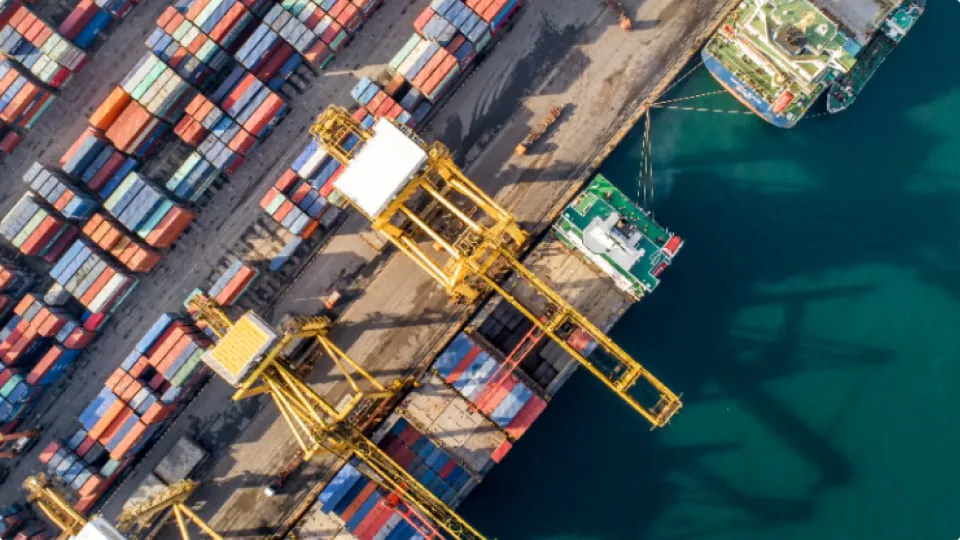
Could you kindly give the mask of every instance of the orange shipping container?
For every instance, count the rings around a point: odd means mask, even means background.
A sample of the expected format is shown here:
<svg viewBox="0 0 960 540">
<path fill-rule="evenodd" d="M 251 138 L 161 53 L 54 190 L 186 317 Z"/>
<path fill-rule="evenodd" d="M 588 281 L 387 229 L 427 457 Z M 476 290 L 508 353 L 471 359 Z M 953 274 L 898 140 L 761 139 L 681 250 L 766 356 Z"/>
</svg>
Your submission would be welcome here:
<svg viewBox="0 0 960 540">
<path fill-rule="evenodd" d="M 122 408 L 111 423 L 109 425 L 96 439 L 101 442 L 105 443 L 115 436 L 123 425 L 130 417 L 135 416 L 135 412 L 121 401 L 118 401 Z"/>
<path fill-rule="evenodd" d="M 116 272 L 108 266 L 80 298 L 80 302 L 85 306 L 89 305 L 103 289 Z"/>
<path fill-rule="evenodd" d="M 134 143 L 143 130 L 149 125 L 153 117 L 145 108 L 135 101 L 131 101 L 124 109 L 106 133 L 106 137 L 112 141 L 117 149 L 121 150 L 128 149 L 130 145 Z"/>
<path fill-rule="evenodd" d="M 47 216 L 40 224 L 37 228 L 20 247 L 20 251 L 25 254 L 30 255 L 37 254 L 52 241 L 62 228 L 63 224 L 59 219 L 53 216 Z"/>
<path fill-rule="evenodd" d="M 166 215 L 152 232 L 147 235 L 146 242 L 153 247 L 168 248 L 177 240 L 184 231 L 192 222 L 195 216 L 193 212 L 184 208 L 178 207 L 173 207 Z"/>
<path fill-rule="evenodd" d="M 146 431 L 147 427 L 146 425 L 139 421 L 138 421 L 122 439 L 119 443 L 110 453 L 110 457 L 113 459 L 120 460 L 127 456 L 126 455 L 137 443 Z"/>
<path fill-rule="evenodd" d="M 118 400 L 111 405 L 97 423 L 89 430 L 88 435 L 91 438 L 99 440 L 102 435 L 107 431 L 121 413 L 123 411 L 128 407 L 122 402 Z"/>
<path fill-rule="evenodd" d="M 92 114 L 89 119 L 90 125 L 98 129 L 105 131 L 111 127 L 132 100 L 131 96 L 119 86 L 116 86 Z"/>
<path fill-rule="evenodd" d="M 131 244 L 125 251 L 124 256 L 127 268 L 134 272 L 147 272 L 153 269 L 160 260 L 162 256 L 154 250 L 135 244 Z"/>
</svg>

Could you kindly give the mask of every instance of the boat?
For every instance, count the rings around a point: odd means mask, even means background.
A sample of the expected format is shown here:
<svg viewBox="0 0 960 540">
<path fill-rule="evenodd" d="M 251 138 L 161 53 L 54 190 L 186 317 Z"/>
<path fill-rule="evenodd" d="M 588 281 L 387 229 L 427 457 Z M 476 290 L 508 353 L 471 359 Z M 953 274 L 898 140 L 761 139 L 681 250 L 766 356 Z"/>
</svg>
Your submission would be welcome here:
<svg viewBox="0 0 960 540">
<path fill-rule="evenodd" d="M 853 102 L 885 60 L 915 25 L 924 11 L 926 0 L 907 0 L 885 20 L 881 30 L 861 53 L 857 63 L 850 72 L 833 83 L 829 89 L 827 101 L 827 111 L 832 114 L 846 110 Z"/>
<path fill-rule="evenodd" d="M 901 4 L 903 0 L 848 0 L 841 2 L 826 0 L 743 0 L 729 15 L 700 53 L 704 65 L 721 86 L 759 117 L 780 128 L 792 128 L 798 123 L 830 85 L 853 69 L 862 50 L 882 22 Z"/>
</svg>

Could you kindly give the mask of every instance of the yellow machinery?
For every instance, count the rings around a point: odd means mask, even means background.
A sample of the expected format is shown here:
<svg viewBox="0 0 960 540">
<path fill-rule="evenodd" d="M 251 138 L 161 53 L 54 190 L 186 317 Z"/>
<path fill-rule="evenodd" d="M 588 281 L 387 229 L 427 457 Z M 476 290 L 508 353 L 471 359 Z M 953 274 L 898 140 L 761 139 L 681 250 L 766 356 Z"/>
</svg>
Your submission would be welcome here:
<svg viewBox="0 0 960 540">
<path fill-rule="evenodd" d="M 184 503 L 197 487 L 196 481 L 185 480 L 174 484 L 145 500 L 136 503 L 124 510 L 117 520 L 117 529 L 124 533 L 136 527 L 146 528 L 164 516 L 168 510 L 172 511 L 182 538 L 186 540 L 190 538 L 188 527 L 188 520 L 192 522 L 211 538 L 215 540 L 222 540 L 222 537 L 211 528 Z"/>
<path fill-rule="evenodd" d="M 359 125 L 344 108 L 332 106 L 320 115 L 310 132 L 339 162 L 350 165 L 336 181 L 336 190 L 370 219 L 373 229 L 382 233 L 442 285 L 454 300 L 477 301 L 485 292 L 492 291 L 500 295 L 656 427 L 663 427 L 682 406 L 681 399 L 521 263 L 518 258 L 521 248 L 528 238 L 513 216 L 473 184 L 456 165 L 449 150 L 439 142 L 428 145 L 406 128 L 381 118 L 370 131 Z M 564 336 L 577 328 L 588 335 L 617 363 L 611 370 L 598 366 L 568 343 Z M 538 315 L 501 285 L 501 278 L 510 273 L 538 294 L 544 304 Z M 659 393 L 659 400 L 649 409 L 632 397 L 628 392 L 642 378 Z"/>
<path fill-rule="evenodd" d="M 482 539 L 482 535 L 365 436 L 357 424 L 365 423 L 352 414 L 363 401 L 379 400 L 381 404 L 398 398 L 413 380 L 397 380 L 386 388 L 329 340 L 327 334 L 331 321 L 325 317 L 296 317 L 285 323 L 282 338 L 251 311 L 234 323 L 211 298 L 196 293 L 189 303 L 195 317 L 209 325 L 220 338 L 215 347 L 206 353 L 203 361 L 236 388 L 235 401 L 268 392 L 292 430 L 307 459 L 321 451 L 326 450 L 345 459 L 354 456 L 367 467 L 360 469 L 382 487 L 391 492 L 448 532 L 453 538 Z M 283 355 L 288 346 L 303 338 L 317 339 L 351 387 L 352 395 L 338 407 L 334 407 L 303 381 L 291 372 Z M 359 378 L 371 387 L 371 392 L 361 388 Z"/>
<path fill-rule="evenodd" d="M 190 540 L 186 520 L 192 521 L 205 533 L 215 540 L 222 540 L 221 536 L 214 531 L 190 509 L 184 503 L 196 487 L 196 482 L 184 481 L 167 487 L 147 500 L 135 504 L 121 514 L 118 519 L 116 533 L 127 532 L 134 524 L 143 527 L 160 519 L 168 510 L 172 510 L 177 522 L 183 540 Z M 56 525 L 62 530 L 62 538 L 76 537 L 91 523 L 101 530 L 111 526 L 98 518 L 94 520 L 100 523 L 90 522 L 75 510 L 72 506 L 50 483 L 44 473 L 28 477 L 22 484 L 28 495 L 28 501 L 34 504 Z"/>
<path fill-rule="evenodd" d="M 71 504 L 62 497 L 49 483 L 44 473 L 28 477 L 22 485 L 28 496 L 28 501 L 34 504 L 63 532 L 63 536 L 71 537 L 78 535 L 87 524 L 87 520 L 74 509 Z"/>
</svg>

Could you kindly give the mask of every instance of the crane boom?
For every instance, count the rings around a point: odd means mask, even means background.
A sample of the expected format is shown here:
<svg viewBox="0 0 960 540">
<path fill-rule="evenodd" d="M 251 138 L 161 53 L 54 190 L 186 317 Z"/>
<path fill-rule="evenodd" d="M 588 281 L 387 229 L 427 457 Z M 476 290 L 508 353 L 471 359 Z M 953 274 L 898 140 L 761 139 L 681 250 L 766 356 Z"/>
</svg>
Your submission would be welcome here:
<svg viewBox="0 0 960 540">
<path fill-rule="evenodd" d="M 454 162 L 451 152 L 439 142 L 428 145 L 406 128 L 381 118 L 370 131 L 358 124 L 344 108 L 333 106 L 321 113 L 310 132 L 340 163 L 351 164 L 337 180 L 336 188 L 355 207 L 370 219 L 372 228 L 385 234 L 394 244 L 441 284 L 454 301 L 476 301 L 491 290 L 502 297 L 622 399 L 649 421 L 654 428 L 666 426 L 683 405 L 680 398 L 555 291 L 520 262 L 519 255 L 528 238 L 513 216 L 471 182 Z M 595 362 L 568 343 L 567 337 L 578 329 L 592 339 L 614 361 L 612 367 Z M 501 283 L 509 274 L 516 278 L 516 286 L 523 286 L 532 291 L 544 306 L 539 314 Z M 646 406 L 629 394 L 630 389 L 642 379 L 660 396 L 654 405 Z M 428 250 L 421 245 L 425 238 L 437 249 Z"/>
<path fill-rule="evenodd" d="M 396 380 L 386 388 L 326 338 L 330 319 L 314 317 L 292 318 L 285 326 L 284 337 L 268 345 L 269 353 L 252 357 L 230 356 L 239 354 L 238 342 L 250 343 L 251 337 L 245 334 L 239 324 L 230 323 L 217 346 L 203 358 L 218 374 L 246 373 L 232 382 L 239 389 L 234 395 L 234 400 L 265 393 L 271 396 L 304 453 L 305 460 L 322 451 L 327 451 L 345 459 L 355 457 L 364 464 L 370 479 L 397 496 L 456 538 L 471 540 L 485 538 L 461 517 L 363 434 L 349 414 L 359 406 L 360 399 L 392 400 L 397 398 L 406 387 L 412 383 L 412 379 Z M 347 366 L 354 367 L 376 390 L 365 393 L 355 381 L 350 383 L 354 395 L 343 407 L 334 407 L 289 369 L 282 360 L 282 355 L 290 336 L 318 338 L 325 350 L 348 381 L 353 381 Z M 212 325 L 230 319 L 212 299 L 199 294 L 191 302 L 195 316 Z M 258 363 L 252 370 L 247 364 Z M 259 352 L 263 347 L 253 346 Z"/>
<path fill-rule="evenodd" d="M 191 521 L 199 527 L 202 531 L 215 540 L 223 540 L 221 536 L 217 533 L 189 508 L 185 503 L 187 499 L 197 487 L 197 482 L 185 480 L 171 485 L 158 493 L 125 509 L 117 519 L 117 529 L 125 533 L 135 527 L 147 527 L 161 519 L 168 510 L 172 510 L 175 519 L 182 538 L 186 540 L 190 539 L 187 521 Z"/>
</svg>

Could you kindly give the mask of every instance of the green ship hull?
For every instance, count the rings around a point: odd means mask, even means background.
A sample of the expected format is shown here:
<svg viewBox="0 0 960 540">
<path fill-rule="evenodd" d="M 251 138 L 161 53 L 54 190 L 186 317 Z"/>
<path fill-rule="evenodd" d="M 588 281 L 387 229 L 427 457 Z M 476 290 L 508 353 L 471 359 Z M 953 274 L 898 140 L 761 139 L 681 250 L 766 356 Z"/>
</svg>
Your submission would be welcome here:
<svg viewBox="0 0 960 540">
<path fill-rule="evenodd" d="M 850 72 L 833 83 L 828 91 L 827 110 L 831 115 L 846 110 L 854 101 L 889 55 L 912 28 L 924 11 L 926 0 L 907 0 L 885 20 L 882 29 L 859 55 L 857 63 Z"/>
</svg>

